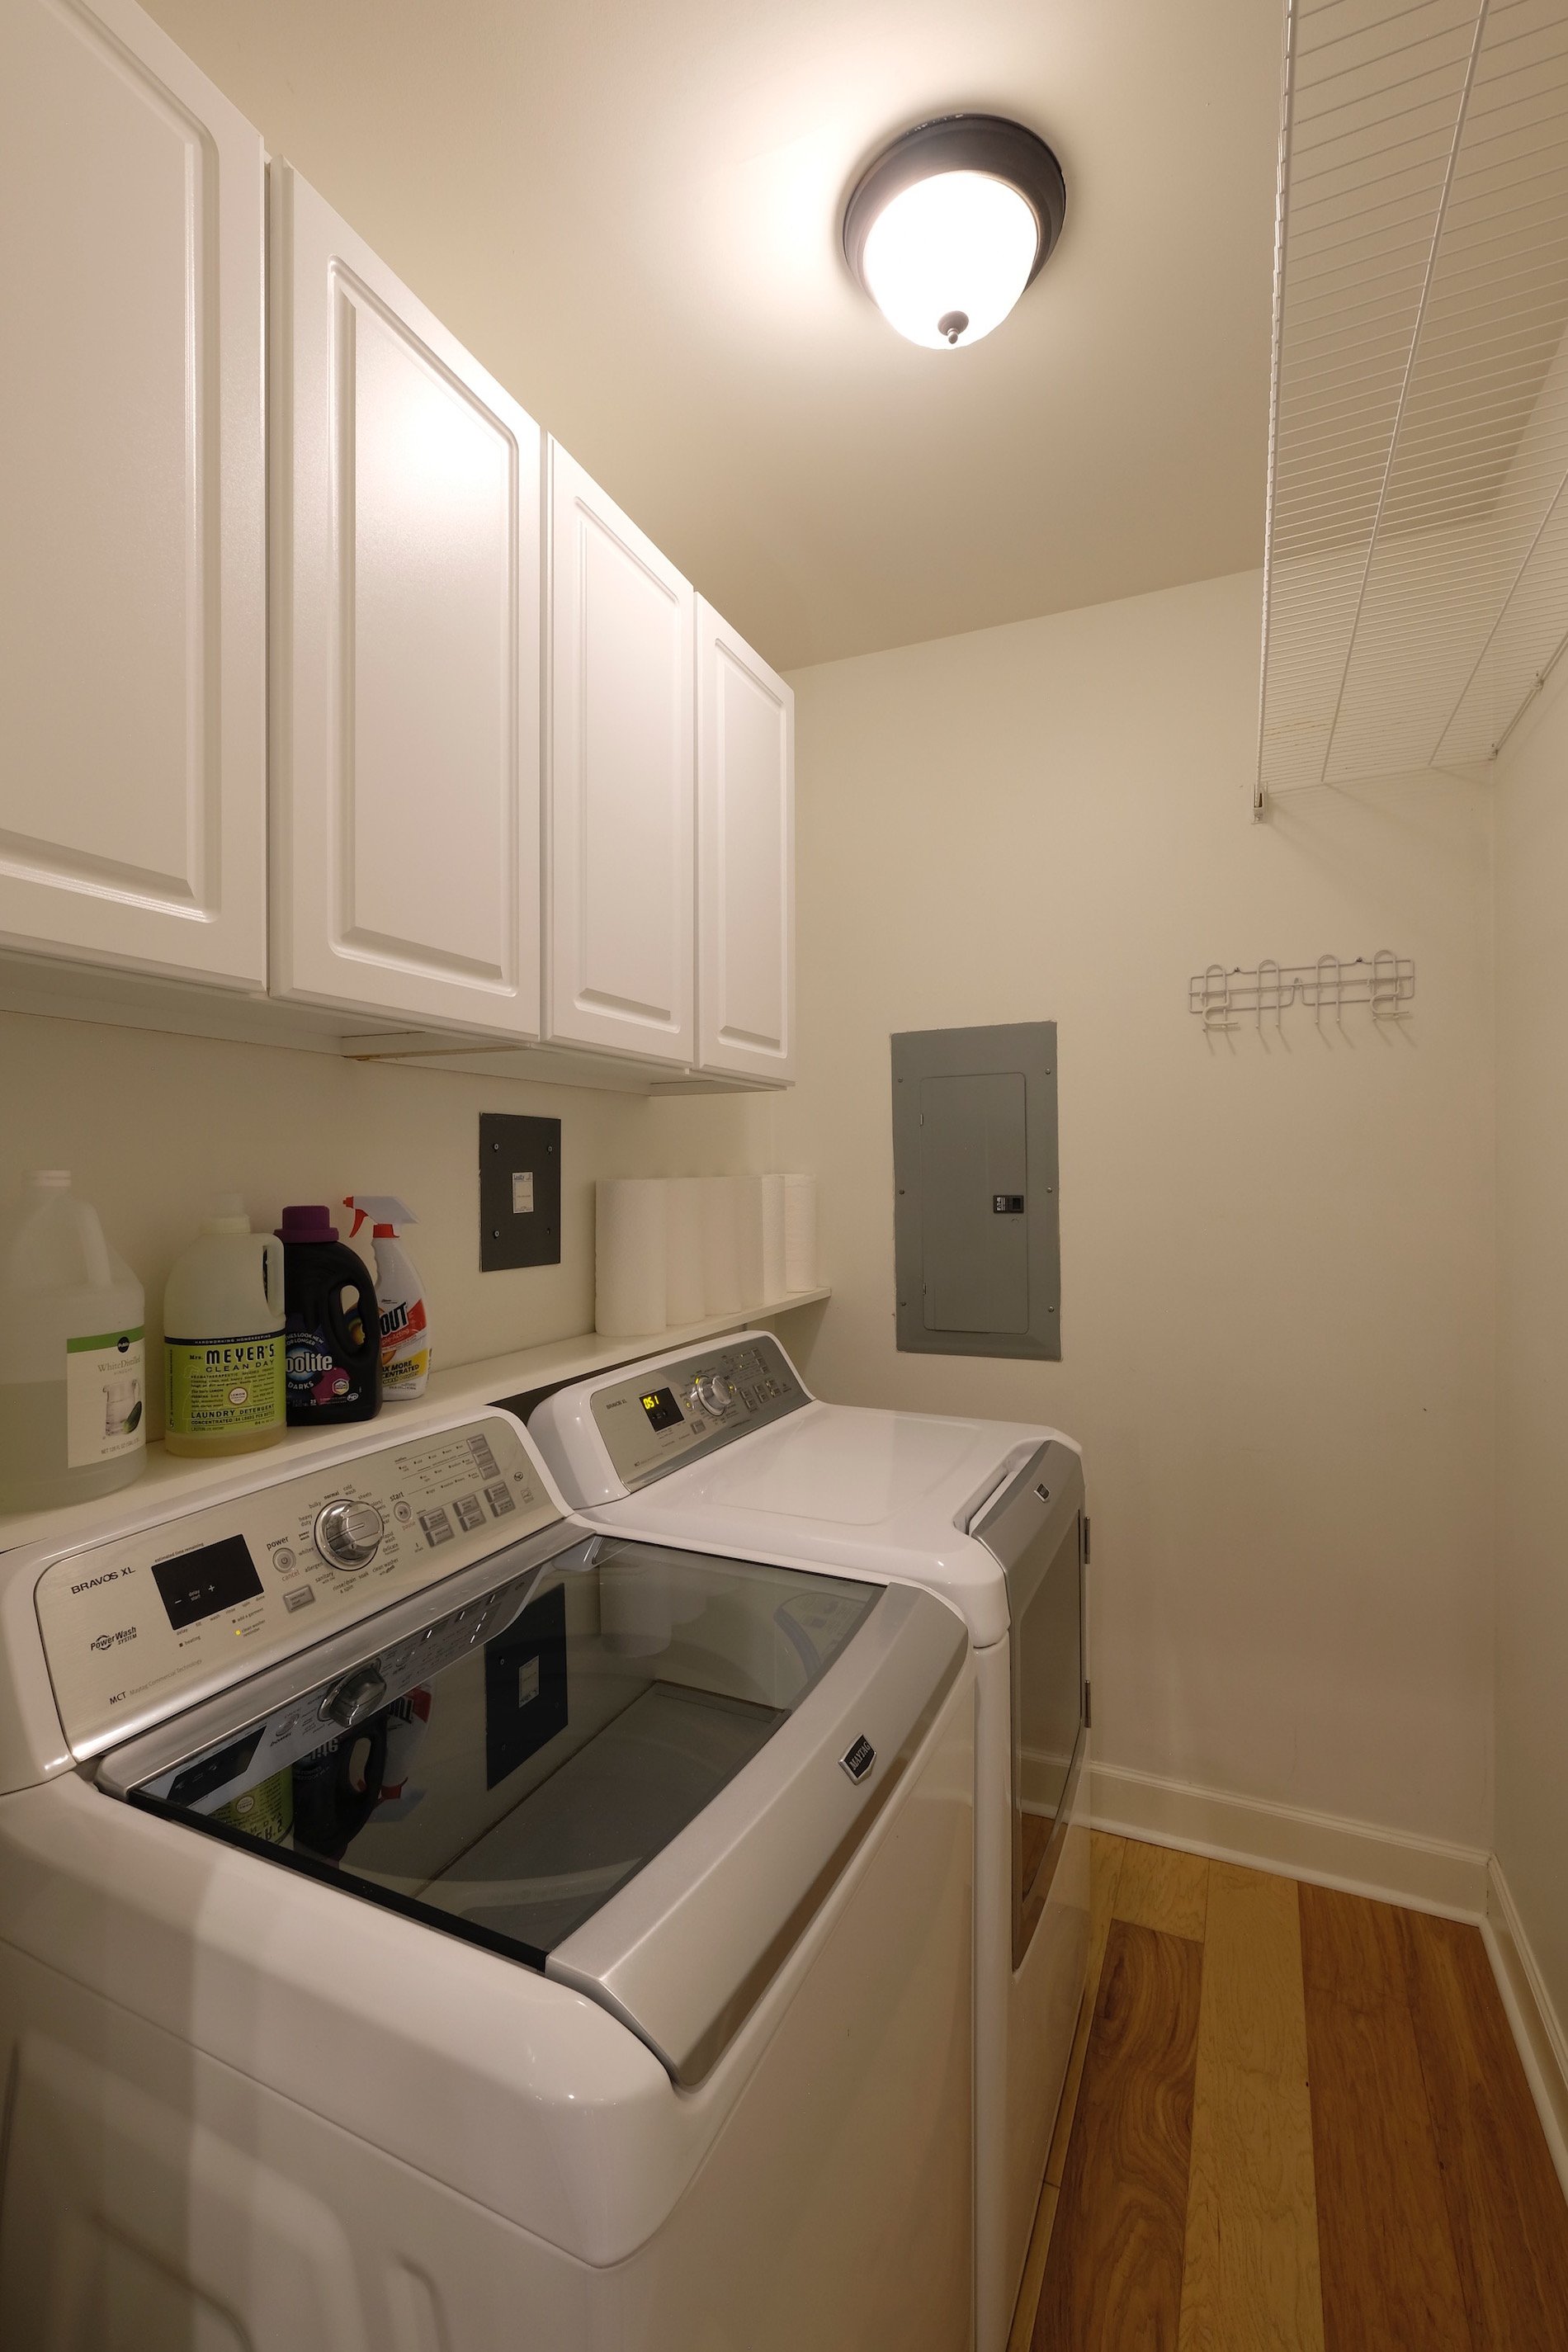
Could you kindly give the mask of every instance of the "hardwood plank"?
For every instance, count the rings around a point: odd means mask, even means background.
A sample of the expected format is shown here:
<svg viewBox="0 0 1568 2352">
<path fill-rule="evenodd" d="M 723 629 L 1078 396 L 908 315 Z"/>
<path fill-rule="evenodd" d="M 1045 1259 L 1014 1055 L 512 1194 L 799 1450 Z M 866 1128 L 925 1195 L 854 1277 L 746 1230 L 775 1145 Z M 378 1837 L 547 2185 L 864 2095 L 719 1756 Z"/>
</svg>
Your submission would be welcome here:
<svg viewBox="0 0 1568 2352">
<path fill-rule="evenodd" d="M 1046 2169 L 1046 2186 L 1059 2187 L 1065 2168 L 1094 2015 L 1096 1986 L 1086 1986 L 1059 2104 Z"/>
<path fill-rule="evenodd" d="M 1110 1929 L 1095 2013 L 1032 2342 L 1033 2352 L 1175 2352 L 1179 2320 L 1195 2055 L 1203 1956 L 1197 1942 L 1114 1919 Z"/>
<path fill-rule="evenodd" d="M 1301 1884 L 1298 1889 L 1302 1931 L 1302 1966 L 1309 2009 L 1314 1993 L 1366 2014 L 1378 2015 L 1391 2003 L 1408 2007 L 1405 1957 L 1399 1932 L 1399 1916 L 1393 1906 Z"/>
<path fill-rule="evenodd" d="M 1024 1812 L 1021 1823 L 1022 1847 L 1022 1876 L 1025 1886 L 1029 1885 L 1049 1843 L 1054 1822 L 1044 1815 Z"/>
<path fill-rule="evenodd" d="M 1322 2297 L 1324 2352 L 1491 2352 L 1490 2347 L 1471 2337 L 1406 1987 L 1397 1917 L 1390 1906 L 1303 1884 L 1299 1892 Z"/>
<path fill-rule="evenodd" d="M 1115 1906 L 1117 1891 L 1127 1843 L 1125 1838 L 1093 1830 L 1090 1836 L 1091 1898 L 1091 1937 L 1090 1967 L 1097 1980 Z"/>
<path fill-rule="evenodd" d="M 1307 2062 L 1305 2005 L 1297 1889 L 1291 1881 L 1215 1862 L 1210 1871 L 1194 2102 L 1193 2137 L 1179 2339 L 1180 2352 L 1323 2352 L 1323 2326 Z"/>
<path fill-rule="evenodd" d="M 1008 2342 L 1007 2352 L 1029 2352 L 1059 2194 L 1058 2187 L 1047 2180 L 1043 2187 L 1026 2257 Z"/>
<path fill-rule="evenodd" d="M 1466 2307 L 1475 2342 L 1491 2352 L 1564 2352 L 1568 2345 L 1568 2211 L 1479 1932 L 1476 1927 L 1413 1913 L 1400 1913 L 1398 1923 L 1405 1958 L 1410 2002 Z"/>
<path fill-rule="evenodd" d="M 1104 1957 L 1126 1841 L 1096 1831 L 1091 1833 L 1091 1884 L 1090 1939 L 1084 1992 L 1045 2172 L 1047 2186 L 1060 2186 L 1096 2004 Z"/>
<path fill-rule="evenodd" d="M 1115 1916 L 1121 1921 L 1200 1942 L 1204 1939 L 1210 1864 L 1202 1857 L 1128 1839 L 1115 1897 Z"/>
<path fill-rule="evenodd" d="M 1204 2011 L 1211 2046 L 1228 2062 L 1275 2080 L 1306 2079 L 1305 1999 L 1298 1889 L 1294 1880 L 1217 1861 L 1211 1864 L 1204 1986 Z M 1211 1959 L 1209 1948 L 1218 1937 L 1218 1951 Z"/>
</svg>

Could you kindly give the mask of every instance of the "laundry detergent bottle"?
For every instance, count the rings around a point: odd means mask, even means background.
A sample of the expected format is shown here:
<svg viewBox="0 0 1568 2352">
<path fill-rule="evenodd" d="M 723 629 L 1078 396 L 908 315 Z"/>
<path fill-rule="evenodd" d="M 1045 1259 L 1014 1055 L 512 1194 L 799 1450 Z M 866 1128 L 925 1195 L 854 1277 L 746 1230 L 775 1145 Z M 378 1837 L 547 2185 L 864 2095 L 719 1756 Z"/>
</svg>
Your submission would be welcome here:
<svg viewBox="0 0 1568 2352">
<path fill-rule="evenodd" d="M 392 1196 L 346 1196 L 343 1205 L 355 1213 L 350 1240 L 357 1236 L 367 1219 L 372 1222 L 376 1289 L 380 1310 L 381 1360 L 384 1399 L 410 1401 L 424 1395 L 431 1366 L 431 1339 L 428 1313 L 420 1276 L 398 1238 L 401 1228 L 418 1221 L 405 1204 Z"/>
<path fill-rule="evenodd" d="M 374 1286 L 361 1257 L 341 1243 L 325 1204 L 286 1206 L 278 1235 L 284 1244 L 285 1267 L 287 1420 L 289 1426 L 316 1427 L 369 1420 L 379 1411 L 381 1401 L 379 1308 Z"/>
<path fill-rule="evenodd" d="M 283 1246 L 275 1235 L 253 1234 L 242 1197 L 230 1192 L 213 1198 L 198 1235 L 174 1264 L 163 1296 L 165 1446 L 170 1454 L 208 1456 L 247 1453 L 278 1443 L 285 1430 L 285 1279 Z"/>
<path fill-rule="evenodd" d="M 22 1202 L 0 1229 L 0 1510 L 46 1508 L 107 1494 L 137 1479 L 145 1466 L 143 1287 L 107 1244 L 97 1212 L 73 1193 L 68 1171 L 42 1170 L 30 1179 Z"/>
</svg>

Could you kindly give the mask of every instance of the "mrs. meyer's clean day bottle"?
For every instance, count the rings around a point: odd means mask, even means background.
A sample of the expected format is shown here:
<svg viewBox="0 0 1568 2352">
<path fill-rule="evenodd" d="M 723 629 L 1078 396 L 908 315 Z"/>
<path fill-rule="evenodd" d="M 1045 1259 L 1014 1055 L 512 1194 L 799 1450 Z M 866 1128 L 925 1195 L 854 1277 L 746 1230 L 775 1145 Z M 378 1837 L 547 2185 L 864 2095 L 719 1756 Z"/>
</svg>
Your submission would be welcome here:
<svg viewBox="0 0 1568 2352">
<path fill-rule="evenodd" d="M 134 1481 L 145 1467 L 143 1291 L 134 1275 L 108 1245 L 96 1211 L 74 1194 L 68 1171 L 42 1170 L 31 1177 L 22 1201 L 0 1228 L 0 1509 L 46 1508 L 106 1494 Z"/>
<path fill-rule="evenodd" d="M 165 1448 L 170 1454 L 191 1456 L 226 1455 L 258 1450 L 280 1441 L 285 1428 L 285 1278 L 283 1248 L 275 1235 L 253 1234 L 242 1196 L 226 1192 L 213 1197 L 198 1235 L 174 1263 L 164 1293 Z"/>
</svg>

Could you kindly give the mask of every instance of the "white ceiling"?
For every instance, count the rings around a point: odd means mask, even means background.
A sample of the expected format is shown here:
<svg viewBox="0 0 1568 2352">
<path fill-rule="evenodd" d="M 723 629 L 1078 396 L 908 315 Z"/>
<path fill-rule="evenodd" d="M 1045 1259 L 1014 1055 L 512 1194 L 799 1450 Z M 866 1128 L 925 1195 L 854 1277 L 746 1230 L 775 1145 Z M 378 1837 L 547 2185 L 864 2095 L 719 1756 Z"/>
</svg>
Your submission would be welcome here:
<svg viewBox="0 0 1568 2352">
<path fill-rule="evenodd" d="M 1268 392 L 1270 286 L 1282 9 L 1268 0 L 150 0 L 162 24 L 776 665 L 786 668 L 1211 576 L 1261 562 Z M 847 275 L 837 241 L 843 197 L 866 156 L 908 121 L 962 106 L 1014 114 L 1046 135 L 1064 163 L 1069 206 L 1061 246 L 1010 320 L 973 349 L 933 354 L 898 340 Z"/>
</svg>

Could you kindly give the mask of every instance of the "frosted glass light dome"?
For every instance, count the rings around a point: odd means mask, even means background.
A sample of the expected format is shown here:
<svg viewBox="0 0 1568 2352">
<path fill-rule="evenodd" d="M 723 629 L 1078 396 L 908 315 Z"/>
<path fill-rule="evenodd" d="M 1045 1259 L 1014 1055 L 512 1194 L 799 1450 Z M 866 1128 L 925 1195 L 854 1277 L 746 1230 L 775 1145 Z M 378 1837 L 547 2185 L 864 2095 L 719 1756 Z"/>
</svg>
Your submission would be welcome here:
<svg viewBox="0 0 1568 2352">
<path fill-rule="evenodd" d="M 1004 117 L 960 114 L 933 119 L 900 133 L 865 170 L 848 199 L 843 226 L 845 259 L 897 331 L 924 348 L 942 350 L 976 342 L 1001 324 L 1036 276 L 1059 236 L 1065 217 L 1065 185 L 1057 158 L 1037 134 Z"/>
<path fill-rule="evenodd" d="M 890 323 L 910 341 L 935 350 L 973 343 L 993 331 L 1009 313 L 1028 283 L 1039 245 L 1039 226 L 1031 205 L 1016 189 L 993 175 L 973 171 L 949 171 L 916 182 L 893 197 L 872 224 L 866 239 L 861 266 L 868 290 Z"/>
</svg>

